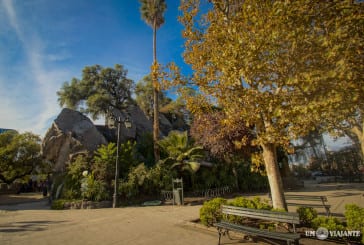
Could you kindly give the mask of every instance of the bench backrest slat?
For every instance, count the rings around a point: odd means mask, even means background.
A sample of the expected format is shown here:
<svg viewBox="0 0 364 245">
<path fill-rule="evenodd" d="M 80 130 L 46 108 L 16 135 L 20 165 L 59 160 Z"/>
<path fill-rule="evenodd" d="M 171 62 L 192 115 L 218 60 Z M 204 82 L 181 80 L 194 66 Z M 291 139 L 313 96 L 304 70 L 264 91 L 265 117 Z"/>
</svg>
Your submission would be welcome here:
<svg viewBox="0 0 364 245">
<path fill-rule="evenodd" d="M 317 196 L 301 195 L 297 195 L 285 194 L 286 199 L 295 200 L 299 200 L 316 201 L 322 201 L 327 202 L 327 197 L 325 196 Z"/>
<path fill-rule="evenodd" d="M 233 206 L 223 205 L 222 208 L 222 213 L 224 214 L 233 215 L 264 220 L 282 222 L 294 224 L 298 224 L 300 223 L 299 219 L 299 215 L 297 213 L 281 212 L 277 212 L 265 210 L 252 209 L 246 208 L 237 207 Z"/>
<path fill-rule="evenodd" d="M 328 201 L 326 196 L 322 196 L 306 195 L 301 195 L 289 194 L 285 194 L 285 199 L 288 200 L 294 200 L 311 201 L 319 201 L 326 202 Z M 271 195 L 272 194 L 268 193 L 268 196 L 271 200 Z"/>
</svg>

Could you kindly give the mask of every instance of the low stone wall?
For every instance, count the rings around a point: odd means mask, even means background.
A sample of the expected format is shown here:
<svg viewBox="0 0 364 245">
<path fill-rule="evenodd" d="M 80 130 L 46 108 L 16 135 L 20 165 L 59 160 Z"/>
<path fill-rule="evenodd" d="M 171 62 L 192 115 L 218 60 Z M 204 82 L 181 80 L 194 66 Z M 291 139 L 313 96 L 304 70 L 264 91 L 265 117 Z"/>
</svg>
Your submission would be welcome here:
<svg viewBox="0 0 364 245">
<path fill-rule="evenodd" d="M 0 183 L 0 194 L 16 194 L 20 188 L 21 184 L 20 183 L 16 183 L 9 185 L 5 183 Z"/>
<path fill-rule="evenodd" d="M 112 206 L 112 202 L 110 201 L 106 201 L 96 202 L 84 200 L 83 201 L 79 201 L 65 202 L 64 205 L 64 209 L 92 209 L 105 208 L 109 208 Z"/>
</svg>

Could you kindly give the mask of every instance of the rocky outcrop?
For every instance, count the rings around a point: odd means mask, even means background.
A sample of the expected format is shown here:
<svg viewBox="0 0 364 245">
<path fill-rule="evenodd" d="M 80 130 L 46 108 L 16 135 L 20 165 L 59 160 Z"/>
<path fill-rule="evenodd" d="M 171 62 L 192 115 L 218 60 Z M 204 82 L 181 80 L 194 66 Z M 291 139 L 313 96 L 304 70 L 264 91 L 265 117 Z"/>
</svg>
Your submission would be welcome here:
<svg viewBox="0 0 364 245">
<path fill-rule="evenodd" d="M 130 105 L 125 111 L 113 110 L 112 113 L 113 117 L 121 121 L 120 128 L 120 137 L 121 142 L 131 139 L 138 141 L 142 135 L 148 132 L 152 132 L 153 128 L 152 122 L 146 117 L 144 113 L 139 106 L 135 105 Z M 107 123 L 106 123 L 109 130 L 108 135 L 114 136 L 110 140 L 116 142 L 117 132 L 117 124 L 113 118 L 108 118 Z M 126 128 L 124 124 L 127 117 L 131 124 L 131 128 Z M 102 129 L 103 133 L 107 132 L 107 129 Z M 99 125 L 98 127 L 100 130 L 101 128 Z"/>
<path fill-rule="evenodd" d="M 88 151 L 91 152 L 97 149 L 102 144 L 107 144 L 105 137 L 98 131 L 90 119 L 79 112 L 65 108 L 61 112 L 55 120 L 43 139 L 42 148 L 43 157 L 48 161 L 52 163 L 54 172 L 61 172 L 65 170 L 66 163 L 72 155 Z"/>
<path fill-rule="evenodd" d="M 106 118 L 106 126 L 99 125 L 95 126 L 91 120 L 80 112 L 65 108 L 61 112 L 55 120 L 47 132 L 43 140 L 42 147 L 43 157 L 51 163 L 55 172 L 61 172 L 65 171 L 66 164 L 70 159 L 74 159 L 77 155 L 91 153 L 95 151 L 101 144 L 105 144 L 117 141 L 117 125 L 111 117 Z M 111 113 L 115 116 L 113 117 L 121 120 L 120 131 L 120 141 L 123 142 L 130 139 L 138 141 L 146 132 L 152 133 L 153 129 L 152 121 L 147 118 L 138 105 L 129 105 L 126 110 L 122 112 L 115 110 Z M 160 113 L 160 127 L 161 137 L 166 136 L 172 130 L 185 130 L 186 126 L 183 122 L 182 118 L 178 117 L 171 118 L 172 115 Z M 128 118 L 131 123 L 131 128 L 125 128 L 124 121 Z"/>
</svg>

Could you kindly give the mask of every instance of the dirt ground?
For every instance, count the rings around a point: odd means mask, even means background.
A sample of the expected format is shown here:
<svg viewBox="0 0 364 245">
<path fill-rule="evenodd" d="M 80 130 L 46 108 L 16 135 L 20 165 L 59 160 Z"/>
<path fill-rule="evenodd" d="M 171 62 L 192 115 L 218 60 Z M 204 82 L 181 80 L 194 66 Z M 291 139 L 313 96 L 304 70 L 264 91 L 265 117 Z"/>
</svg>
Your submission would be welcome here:
<svg viewBox="0 0 364 245">
<path fill-rule="evenodd" d="M 216 229 L 204 227 L 191 221 L 198 219 L 201 205 L 183 206 L 132 207 L 111 209 L 64 210 L 50 210 L 47 201 L 40 195 L 22 194 L 18 196 L 10 196 L 6 197 L 0 196 L 0 245 L 32 244 L 36 245 L 47 244 L 83 244 L 154 244 L 158 245 L 169 244 L 178 245 L 195 244 L 200 245 L 217 244 L 218 238 Z M 326 195 L 331 206 L 331 212 L 335 215 L 342 216 L 346 204 L 351 203 L 364 207 L 364 183 L 332 184 L 323 184 L 307 183 L 304 189 L 288 192 L 293 194 L 312 195 Z M 233 234 L 233 241 L 224 236 L 221 244 L 272 244 L 272 241 L 260 240 L 254 242 L 241 239 L 241 235 Z M 322 241 L 303 237 L 299 243 L 305 245 L 332 245 L 337 243 L 326 240 Z M 295 211 L 295 207 L 289 207 L 290 211 Z M 259 195 L 266 198 L 266 194 Z"/>
</svg>

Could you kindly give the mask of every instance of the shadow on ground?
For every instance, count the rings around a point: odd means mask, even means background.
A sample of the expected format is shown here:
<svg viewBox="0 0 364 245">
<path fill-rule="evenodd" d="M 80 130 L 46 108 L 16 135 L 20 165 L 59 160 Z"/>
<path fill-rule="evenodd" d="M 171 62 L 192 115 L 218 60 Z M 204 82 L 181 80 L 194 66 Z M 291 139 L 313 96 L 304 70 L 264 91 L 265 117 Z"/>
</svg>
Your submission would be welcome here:
<svg viewBox="0 0 364 245">
<path fill-rule="evenodd" d="M 1 210 L 8 211 L 29 210 L 49 210 L 50 208 L 49 202 L 48 199 L 40 199 L 42 200 L 38 200 L 29 202 L 14 204 L 0 205 L 0 212 Z"/>
<path fill-rule="evenodd" d="M 5 233 L 25 232 L 30 231 L 41 231 L 46 230 L 49 225 L 53 224 L 57 224 L 67 222 L 65 221 L 55 221 L 42 220 L 38 221 L 33 221 L 15 222 L 10 224 L 0 225 L 0 233 L 4 232 Z"/>
</svg>

